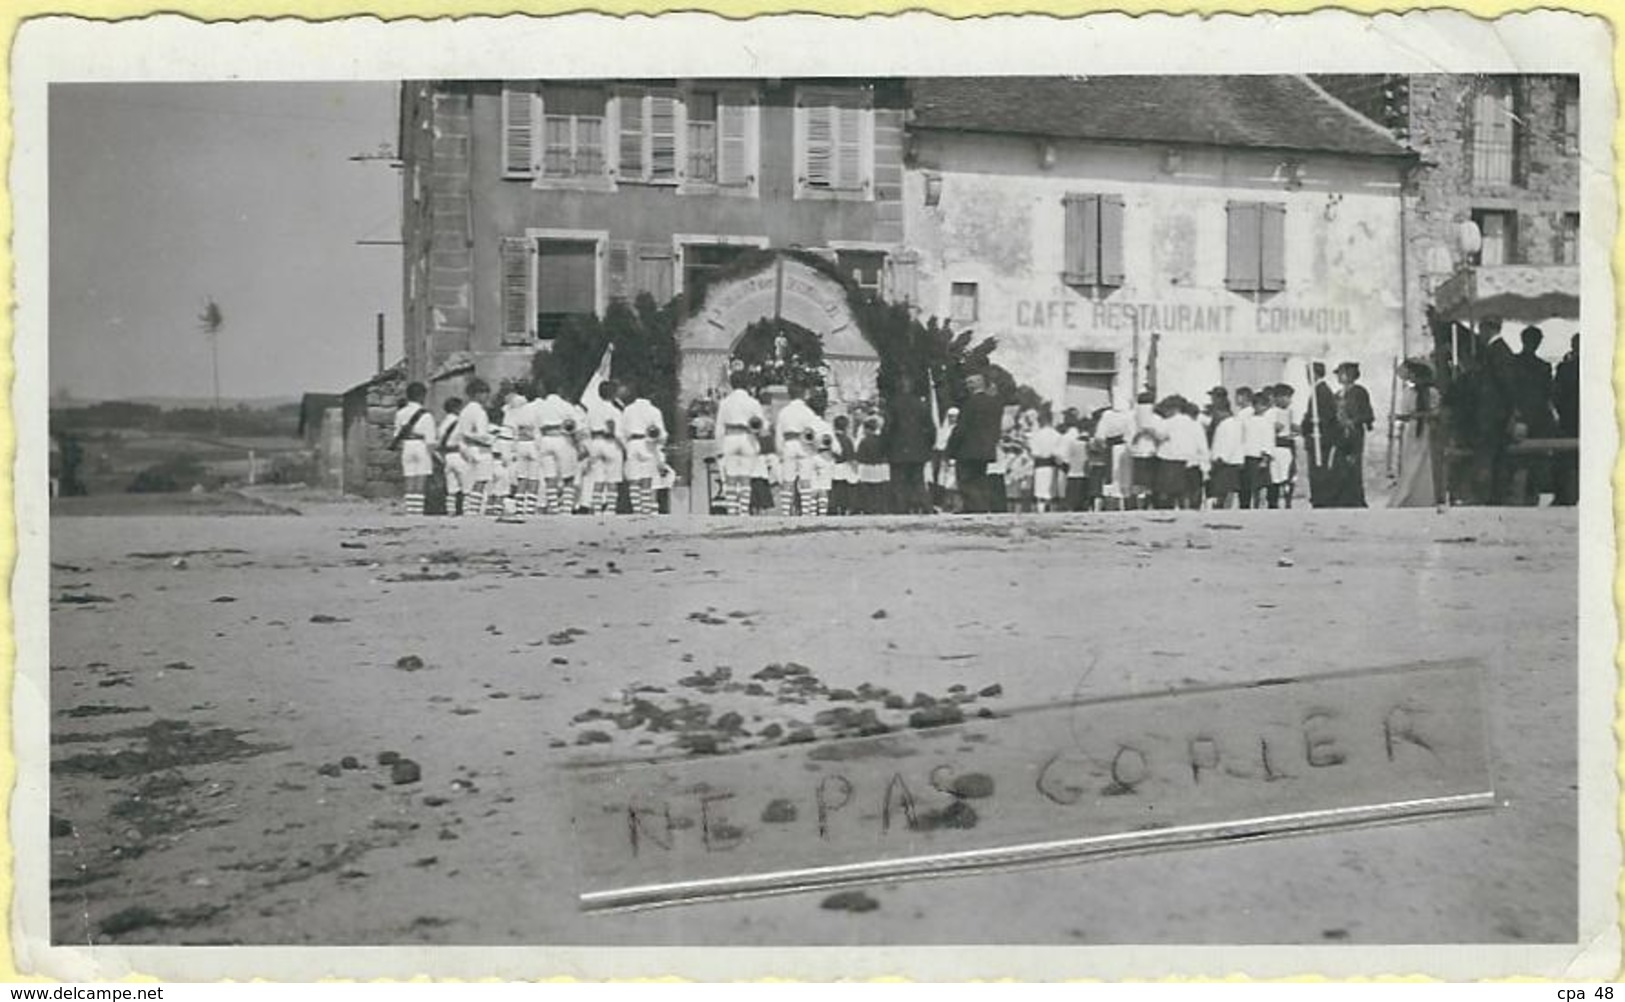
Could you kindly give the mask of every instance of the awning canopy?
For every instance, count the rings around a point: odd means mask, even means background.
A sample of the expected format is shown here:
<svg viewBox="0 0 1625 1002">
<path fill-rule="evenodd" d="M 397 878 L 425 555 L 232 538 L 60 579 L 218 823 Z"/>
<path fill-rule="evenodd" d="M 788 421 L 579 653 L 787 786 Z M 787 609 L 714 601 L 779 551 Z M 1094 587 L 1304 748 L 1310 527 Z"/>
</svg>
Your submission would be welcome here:
<svg viewBox="0 0 1625 1002">
<path fill-rule="evenodd" d="M 1435 290 L 1433 310 L 1438 319 L 1453 321 L 1475 321 L 1488 318 L 1519 322 L 1534 322 L 1556 318 L 1579 319 L 1579 272 L 1576 266 L 1501 265 L 1463 268 Z"/>
</svg>

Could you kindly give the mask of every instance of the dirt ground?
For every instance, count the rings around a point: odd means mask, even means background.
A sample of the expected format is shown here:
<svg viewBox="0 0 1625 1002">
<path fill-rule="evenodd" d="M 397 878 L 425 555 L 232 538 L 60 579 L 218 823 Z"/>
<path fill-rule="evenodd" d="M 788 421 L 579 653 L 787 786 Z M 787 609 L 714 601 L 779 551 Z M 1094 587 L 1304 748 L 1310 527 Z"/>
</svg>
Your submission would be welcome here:
<svg viewBox="0 0 1625 1002">
<path fill-rule="evenodd" d="M 1564 942 L 1576 938 L 1576 523 L 1573 509 L 1222 512 L 824 521 L 579 518 L 518 524 L 439 519 L 413 523 L 375 508 L 312 506 L 301 515 L 53 518 L 51 528 L 51 903 L 53 942 L 143 944 L 1016 944 Z M 966 709 L 990 709 L 1464 656 L 1486 665 L 1498 809 L 1468 816 L 1117 858 L 1043 869 L 874 885 L 831 905 L 828 891 L 612 914 L 582 914 L 562 766 L 584 755 L 744 750 L 805 727 L 829 736 L 829 691 L 967 694 Z M 805 704 L 743 685 L 765 664 L 805 664 L 821 686 Z M 607 723 L 636 693 L 694 726 Z M 899 726 L 908 713 L 875 699 L 872 719 Z"/>
</svg>

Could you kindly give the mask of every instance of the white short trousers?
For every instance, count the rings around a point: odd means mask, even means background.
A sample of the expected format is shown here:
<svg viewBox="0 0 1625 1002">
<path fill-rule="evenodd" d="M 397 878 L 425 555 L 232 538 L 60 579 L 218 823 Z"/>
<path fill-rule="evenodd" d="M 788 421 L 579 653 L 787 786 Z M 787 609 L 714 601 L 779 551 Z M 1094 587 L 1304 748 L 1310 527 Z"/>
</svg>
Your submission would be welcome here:
<svg viewBox="0 0 1625 1002">
<path fill-rule="evenodd" d="M 540 466 L 538 446 L 534 440 L 518 440 L 515 444 L 512 472 L 515 479 L 523 481 L 540 479 Z"/>
<path fill-rule="evenodd" d="M 661 464 L 659 451 L 649 438 L 633 438 L 627 440 L 624 473 L 626 481 L 633 482 L 652 479 L 659 474 Z"/>
<path fill-rule="evenodd" d="M 408 478 L 429 476 L 433 470 L 433 460 L 427 443 L 419 438 L 402 441 L 400 450 L 403 475 Z"/>
<path fill-rule="evenodd" d="M 600 436 L 593 436 L 588 443 L 589 476 L 597 483 L 618 483 L 624 479 L 624 465 L 622 449 L 618 442 L 611 438 Z"/>
<path fill-rule="evenodd" d="M 469 480 L 469 486 L 480 483 L 490 483 L 494 470 L 494 456 L 488 451 L 477 447 L 471 448 L 465 447 L 462 457 L 466 463 Z"/>
<path fill-rule="evenodd" d="M 548 480 L 574 478 L 578 471 L 578 458 L 573 440 L 568 435 L 558 434 L 544 434 L 538 443 L 540 478 Z"/>
<path fill-rule="evenodd" d="M 471 482 L 469 477 L 470 469 L 466 459 L 459 453 L 449 453 L 444 457 L 445 467 L 446 491 L 450 494 L 463 493 Z"/>
<path fill-rule="evenodd" d="M 783 442 L 780 457 L 780 482 L 788 484 L 803 480 L 810 480 L 812 454 L 807 445 L 800 436 L 786 438 Z"/>
<path fill-rule="evenodd" d="M 810 475 L 810 483 L 813 490 L 826 492 L 832 489 L 836 465 L 831 456 L 822 453 L 813 456 L 803 465 Z"/>
<path fill-rule="evenodd" d="M 759 440 L 753 433 L 746 432 L 725 432 L 721 440 L 720 467 L 722 475 L 726 478 L 748 478 L 754 475 L 760 450 Z"/>
</svg>

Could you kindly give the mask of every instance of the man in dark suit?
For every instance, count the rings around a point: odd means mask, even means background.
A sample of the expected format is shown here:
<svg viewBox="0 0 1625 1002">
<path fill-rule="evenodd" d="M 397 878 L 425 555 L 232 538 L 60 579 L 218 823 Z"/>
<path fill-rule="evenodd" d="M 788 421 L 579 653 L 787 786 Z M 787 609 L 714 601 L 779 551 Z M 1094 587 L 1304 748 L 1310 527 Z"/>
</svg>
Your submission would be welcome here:
<svg viewBox="0 0 1625 1002">
<path fill-rule="evenodd" d="M 1325 364 L 1321 362 L 1314 362 L 1311 367 L 1314 383 L 1312 395 L 1301 428 L 1302 437 L 1309 455 L 1309 479 L 1310 499 L 1312 507 L 1330 507 L 1333 502 L 1328 473 L 1338 441 L 1339 429 L 1337 419 L 1337 394 L 1328 381 Z"/>
<path fill-rule="evenodd" d="M 979 374 L 968 377 L 966 386 L 971 393 L 962 406 L 960 419 L 949 439 L 946 452 L 956 463 L 956 473 L 966 512 L 987 512 L 993 510 L 987 466 L 996 457 L 1001 431 L 1003 409 L 997 397 L 990 392 L 986 379 Z"/>
<path fill-rule="evenodd" d="M 888 401 L 885 431 L 892 492 L 899 512 L 910 514 L 922 514 L 931 512 L 930 498 L 926 492 L 924 469 L 934 445 L 935 430 L 929 405 L 914 392 L 912 382 L 906 375 L 899 375 L 895 390 Z"/>
<path fill-rule="evenodd" d="M 1336 488 L 1332 507 L 1366 507 L 1363 471 L 1365 435 L 1374 427 L 1374 416 L 1368 392 L 1359 382 L 1360 370 L 1355 362 L 1343 362 L 1334 371 L 1341 386 L 1337 396 L 1336 414 L 1339 430 L 1337 447 L 1333 457 L 1333 466 Z"/>
</svg>

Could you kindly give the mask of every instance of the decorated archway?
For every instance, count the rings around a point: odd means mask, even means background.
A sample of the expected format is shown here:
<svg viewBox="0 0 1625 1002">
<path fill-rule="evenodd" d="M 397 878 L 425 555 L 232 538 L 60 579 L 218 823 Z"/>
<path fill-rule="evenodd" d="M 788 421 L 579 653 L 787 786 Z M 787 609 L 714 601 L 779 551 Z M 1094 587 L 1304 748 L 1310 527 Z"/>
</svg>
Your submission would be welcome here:
<svg viewBox="0 0 1625 1002">
<path fill-rule="evenodd" d="M 844 406 L 875 398 L 880 358 L 859 329 L 842 286 L 810 265 L 787 254 L 767 256 L 759 269 L 717 283 L 708 290 L 703 307 L 682 324 L 678 338 L 680 355 L 679 396 L 682 403 L 727 393 L 729 363 L 752 324 L 778 317 L 794 328 L 815 334 L 821 342 L 823 363 L 828 367 L 825 386 L 831 406 Z"/>
</svg>

